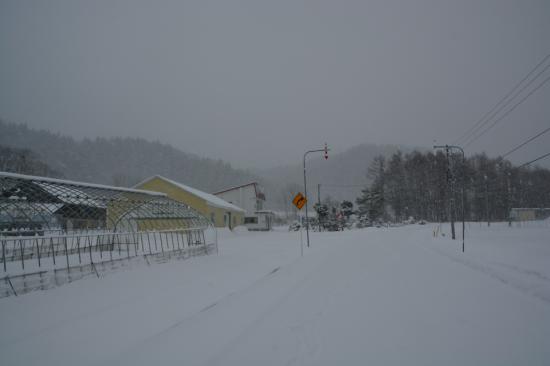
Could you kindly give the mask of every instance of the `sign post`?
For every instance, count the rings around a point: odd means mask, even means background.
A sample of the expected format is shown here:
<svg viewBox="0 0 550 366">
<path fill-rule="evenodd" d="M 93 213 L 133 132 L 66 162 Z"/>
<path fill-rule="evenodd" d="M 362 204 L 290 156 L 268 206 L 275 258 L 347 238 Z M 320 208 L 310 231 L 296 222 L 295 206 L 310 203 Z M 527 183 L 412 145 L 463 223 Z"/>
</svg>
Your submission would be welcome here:
<svg viewBox="0 0 550 366">
<path fill-rule="evenodd" d="M 304 195 L 300 192 L 296 194 L 296 195 L 292 201 L 293 204 L 300 210 L 302 209 L 304 205 L 306 205 L 307 201 Z M 303 240 L 302 236 L 303 230 L 303 223 L 301 219 L 300 226 L 300 233 L 301 253 L 302 258 L 303 256 Z"/>
</svg>

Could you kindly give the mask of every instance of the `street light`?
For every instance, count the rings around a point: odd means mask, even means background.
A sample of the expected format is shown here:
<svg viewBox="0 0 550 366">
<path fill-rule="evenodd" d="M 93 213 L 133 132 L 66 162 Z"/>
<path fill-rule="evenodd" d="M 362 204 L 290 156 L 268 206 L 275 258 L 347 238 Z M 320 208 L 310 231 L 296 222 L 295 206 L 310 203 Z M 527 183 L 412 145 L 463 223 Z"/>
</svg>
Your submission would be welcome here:
<svg viewBox="0 0 550 366">
<path fill-rule="evenodd" d="M 465 252 L 465 208 L 464 204 L 465 196 L 465 180 L 462 176 L 462 192 L 461 196 L 462 204 L 462 251 Z M 463 148 L 459 146 L 453 145 L 434 145 L 433 148 L 436 149 L 445 149 L 448 155 L 449 150 L 456 149 L 461 151 L 463 159 L 462 158 L 463 166 L 465 170 L 465 154 Z"/>
<path fill-rule="evenodd" d="M 307 247 L 309 247 L 310 246 L 309 241 L 309 229 L 308 206 L 307 189 L 306 172 L 306 157 L 309 153 L 318 152 L 324 152 L 324 158 L 328 160 L 328 151 L 331 151 L 330 150 L 325 142 L 325 144 L 324 149 L 321 149 L 309 150 L 304 153 L 303 160 L 304 183 L 304 195 L 306 199 L 306 205 L 305 203 L 306 211 L 306 227 Z"/>
</svg>

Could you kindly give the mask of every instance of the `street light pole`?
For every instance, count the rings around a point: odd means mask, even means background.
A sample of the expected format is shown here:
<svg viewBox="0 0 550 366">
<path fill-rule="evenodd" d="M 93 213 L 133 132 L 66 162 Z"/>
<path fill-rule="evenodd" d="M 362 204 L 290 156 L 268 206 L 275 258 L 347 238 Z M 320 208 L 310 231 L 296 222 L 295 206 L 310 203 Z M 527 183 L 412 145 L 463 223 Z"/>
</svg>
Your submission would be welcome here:
<svg viewBox="0 0 550 366">
<path fill-rule="evenodd" d="M 328 159 L 328 151 L 330 151 L 330 149 L 328 149 L 326 142 L 325 145 L 324 149 L 320 149 L 310 150 L 306 151 L 303 156 L 303 161 L 304 183 L 304 195 L 306 199 L 305 208 L 306 206 L 306 227 L 307 247 L 311 246 L 310 245 L 309 240 L 309 229 L 308 206 L 307 189 L 306 170 L 306 158 L 309 153 L 318 152 L 324 152 L 325 154 L 325 159 Z"/>
<path fill-rule="evenodd" d="M 318 211 L 319 209 L 321 204 L 321 200 L 320 189 L 321 185 L 319 182 L 317 185 L 318 204 Z M 319 214 L 318 215 L 317 219 L 318 221 L 318 227 L 319 233 L 321 230 L 321 224 Z"/>
<path fill-rule="evenodd" d="M 462 179 L 462 190 L 461 194 L 462 208 L 462 251 L 465 252 L 465 177 L 463 176 Z M 447 151 L 450 149 L 455 149 L 460 150 L 462 154 L 462 158 L 463 168 L 465 170 L 466 166 L 465 158 L 465 154 L 463 148 L 459 146 L 453 145 L 447 145 L 443 146 L 439 145 L 440 146 L 433 146 L 434 149 L 446 149 Z M 463 174 L 464 176 L 465 172 L 464 170 Z"/>
</svg>

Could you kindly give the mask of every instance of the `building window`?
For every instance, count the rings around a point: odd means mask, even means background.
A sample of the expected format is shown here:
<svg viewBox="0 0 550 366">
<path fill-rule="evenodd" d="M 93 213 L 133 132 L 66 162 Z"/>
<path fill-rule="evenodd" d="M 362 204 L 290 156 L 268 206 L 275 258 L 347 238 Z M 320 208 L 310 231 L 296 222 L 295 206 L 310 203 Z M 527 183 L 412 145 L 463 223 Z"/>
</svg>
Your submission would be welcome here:
<svg viewBox="0 0 550 366">
<path fill-rule="evenodd" d="M 257 224 L 258 222 L 258 217 L 245 217 L 244 220 L 244 224 Z"/>
<path fill-rule="evenodd" d="M 227 226 L 227 218 L 228 220 L 227 214 L 224 214 L 224 226 Z"/>
<path fill-rule="evenodd" d="M 212 223 L 215 224 L 215 213 L 211 213 L 210 218 Z"/>
</svg>

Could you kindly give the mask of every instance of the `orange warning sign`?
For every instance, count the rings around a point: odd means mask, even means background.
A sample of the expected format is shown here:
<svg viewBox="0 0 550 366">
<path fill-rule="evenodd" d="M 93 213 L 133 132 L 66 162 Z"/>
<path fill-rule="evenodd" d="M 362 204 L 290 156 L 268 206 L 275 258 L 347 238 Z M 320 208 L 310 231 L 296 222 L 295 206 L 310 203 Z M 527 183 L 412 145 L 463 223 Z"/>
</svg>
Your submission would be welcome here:
<svg viewBox="0 0 550 366">
<path fill-rule="evenodd" d="M 298 193 L 294 198 L 292 202 L 298 209 L 302 209 L 304 205 L 305 205 L 307 201 L 305 197 L 304 197 L 302 193 Z"/>
</svg>

